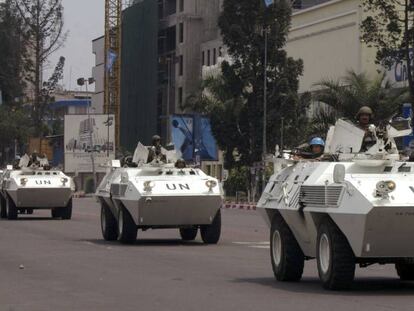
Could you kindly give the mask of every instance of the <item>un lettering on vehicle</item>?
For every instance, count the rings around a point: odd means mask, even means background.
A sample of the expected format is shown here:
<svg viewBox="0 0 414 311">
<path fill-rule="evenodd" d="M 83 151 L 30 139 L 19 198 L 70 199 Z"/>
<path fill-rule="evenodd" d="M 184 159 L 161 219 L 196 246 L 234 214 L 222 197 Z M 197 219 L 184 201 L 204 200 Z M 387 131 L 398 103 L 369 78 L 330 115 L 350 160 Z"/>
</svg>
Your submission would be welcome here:
<svg viewBox="0 0 414 311">
<path fill-rule="evenodd" d="M 38 185 L 51 185 L 51 181 L 49 180 L 35 180 L 35 183 Z"/>
<path fill-rule="evenodd" d="M 171 191 L 182 190 L 190 190 L 190 188 L 189 184 L 184 184 L 178 183 L 180 184 L 171 183 L 167 183 L 166 186 L 167 189 Z"/>
</svg>

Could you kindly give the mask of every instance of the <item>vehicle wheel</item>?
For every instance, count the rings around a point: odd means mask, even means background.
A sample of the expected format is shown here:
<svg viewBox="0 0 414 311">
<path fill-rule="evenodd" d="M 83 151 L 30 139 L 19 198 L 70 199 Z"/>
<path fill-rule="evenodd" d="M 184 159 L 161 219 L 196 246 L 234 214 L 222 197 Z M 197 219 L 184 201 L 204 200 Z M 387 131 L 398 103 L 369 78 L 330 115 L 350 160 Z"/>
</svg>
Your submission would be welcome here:
<svg viewBox="0 0 414 311">
<path fill-rule="evenodd" d="M 211 225 L 204 225 L 200 227 L 200 229 L 201 237 L 204 243 L 209 244 L 217 244 L 220 238 L 221 232 L 221 212 L 219 209 L 216 215 L 217 216 L 215 216 Z"/>
<path fill-rule="evenodd" d="M 346 289 L 350 287 L 353 281 L 355 273 L 355 258 L 352 250 L 346 238 L 336 225 L 329 221 L 321 224 L 318 231 L 317 243 L 317 247 L 316 251 L 317 255 L 317 263 L 319 276 L 324 288 L 333 290 Z"/>
<path fill-rule="evenodd" d="M 190 228 L 181 228 L 179 229 L 182 240 L 187 241 L 192 241 L 196 238 L 198 230 L 198 228 L 197 227 L 194 227 Z"/>
<path fill-rule="evenodd" d="M 298 243 L 290 229 L 280 214 L 276 214 L 273 218 L 271 226 L 270 237 L 270 251 L 272 267 L 275 278 L 279 281 L 299 281 L 302 277 L 304 266 L 304 255 Z"/>
<path fill-rule="evenodd" d="M 16 206 L 11 198 L 7 197 L 6 202 L 6 207 L 7 219 L 12 220 L 16 220 L 18 217 L 18 210 Z"/>
<path fill-rule="evenodd" d="M 62 216 L 62 212 L 61 208 L 52 208 L 51 212 L 52 218 L 61 218 Z"/>
<path fill-rule="evenodd" d="M 117 222 L 116 219 L 110 210 L 108 206 L 105 205 L 105 203 L 101 203 L 101 227 L 103 238 L 107 241 L 112 241 L 117 240 L 118 234 Z"/>
<path fill-rule="evenodd" d="M 67 207 L 61 208 L 61 216 L 63 220 L 70 220 L 72 216 L 72 198 L 71 198 L 66 206 Z"/>
<path fill-rule="evenodd" d="M 400 262 L 401 263 L 396 263 L 395 266 L 397 273 L 401 280 L 407 281 L 414 280 L 414 264 L 410 263 Z"/>
<path fill-rule="evenodd" d="M 125 207 L 121 207 L 119 210 L 118 217 L 118 239 L 121 243 L 126 244 L 131 244 L 135 242 L 137 235 L 137 227 L 130 214 L 126 209 Z"/>
<path fill-rule="evenodd" d="M 6 203 L 7 205 L 6 201 L 3 196 L 0 195 L 0 218 L 4 219 L 7 218 L 7 210 Z"/>
</svg>

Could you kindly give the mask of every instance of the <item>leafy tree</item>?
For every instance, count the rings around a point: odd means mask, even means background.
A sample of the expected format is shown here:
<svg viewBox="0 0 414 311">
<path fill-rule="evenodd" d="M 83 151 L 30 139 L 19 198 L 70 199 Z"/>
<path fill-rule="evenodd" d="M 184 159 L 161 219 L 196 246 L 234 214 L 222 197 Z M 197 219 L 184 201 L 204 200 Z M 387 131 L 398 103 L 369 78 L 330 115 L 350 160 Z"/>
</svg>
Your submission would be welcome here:
<svg viewBox="0 0 414 311">
<path fill-rule="evenodd" d="M 367 16 L 362 22 L 362 38 L 369 46 L 373 46 L 377 48 L 376 62 L 390 68 L 393 64 L 402 62 L 409 65 L 405 67 L 411 96 L 414 99 L 414 72 L 413 59 L 414 35 L 413 31 L 414 15 L 414 8 L 412 0 L 363 0 L 363 6 Z"/>
<path fill-rule="evenodd" d="M 227 168 L 238 167 L 241 174 L 246 174 L 245 178 L 250 198 L 254 198 L 258 184 L 250 173 L 250 168 L 254 163 L 262 160 L 263 132 L 263 116 L 265 56 L 265 33 L 268 37 L 267 44 L 268 57 L 266 70 L 267 76 L 267 115 L 266 126 L 267 138 L 266 145 L 268 150 L 274 150 L 275 145 L 281 143 L 281 120 L 284 124 L 284 146 L 295 144 L 302 139 L 306 125 L 306 96 L 301 98 L 297 93 L 300 76 L 303 70 L 302 61 L 288 57 L 284 47 L 289 29 L 292 11 L 291 2 L 287 0 L 275 0 L 273 5 L 266 8 L 263 0 L 224 0 L 222 13 L 218 20 L 224 43 L 232 60 L 223 62 L 221 66 L 221 76 L 206 78 L 199 93 L 186 101 L 186 109 L 208 114 L 211 120 L 213 133 L 225 155 L 225 164 Z M 241 156 L 237 166 L 232 155 L 236 147 Z"/>
<path fill-rule="evenodd" d="M 267 87 L 268 109 L 266 124 L 268 139 L 266 143 L 268 150 L 272 150 L 276 144 L 281 142 L 280 126 L 283 117 L 286 131 L 286 145 L 293 144 L 292 137 L 295 141 L 303 129 L 302 124 L 299 120 L 304 115 L 300 99 L 297 93 L 299 83 L 298 78 L 302 73 L 303 65 L 301 60 L 295 60 L 289 57 L 283 48 L 286 42 L 290 25 L 292 9 L 290 0 L 276 0 L 273 5 L 266 8 L 263 0 L 224 0 L 223 5 L 223 11 L 219 19 L 219 25 L 224 42 L 232 59 L 231 63 L 225 62 L 221 65 L 224 85 L 230 89 L 233 99 L 224 106 L 230 111 L 234 111 L 233 119 L 238 121 L 238 128 L 233 128 L 230 137 L 234 137 L 242 156 L 242 163 L 248 165 L 261 160 L 263 123 L 265 31 L 268 35 Z"/>
<path fill-rule="evenodd" d="M 263 0 L 224 0 L 223 5 L 223 11 L 219 19 L 219 25 L 223 39 L 232 61 L 224 61 L 221 66 L 222 72 L 220 76 L 207 78 L 203 83 L 200 94 L 187 100 L 186 108 L 208 114 L 211 119 L 213 132 L 221 149 L 225 151 L 225 158 L 227 167 L 231 167 L 234 163 L 232 152 L 237 147 L 241 155 L 240 165 L 250 166 L 255 162 L 261 161 L 262 153 L 264 74 L 264 62 L 265 48 L 264 31 L 268 32 L 267 93 L 268 102 L 267 117 L 267 144 L 268 150 L 273 150 L 274 146 L 281 141 L 280 127 L 283 116 L 285 125 L 286 145 L 293 143 L 300 137 L 305 124 L 304 103 L 297 94 L 298 84 L 298 78 L 303 69 L 302 61 L 290 58 L 283 49 L 289 29 L 291 16 L 291 2 L 286 0 L 276 0 L 274 4 L 266 9 Z"/>
<path fill-rule="evenodd" d="M 236 196 L 237 191 L 242 191 L 246 193 L 246 195 L 249 191 L 249 184 L 245 182 L 247 181 L 246 177 L 249 173 L 247 167 L 235 167 L 229 171 L 229 176 L 227 180 L 224 184 L 224 187 L 226 192 L 226 196 Z"/>
<path fill-rule="evenodd" d="M 312 132 L 323 136 L 326 132 L 328 127 L 333 124 L 338 117 L 344 117 L 353 121 L 360 107 L 365 105 L 371 107 L 374 112 L 374 121 L 378 121 L 388 119 L 399 110 L 401 104 L 408 101 L 409 93 L 404 89 L 395 89 L 391 83 L 385 78 L 385 74 L 381 74 L 371 80 L 364 73 L 360 74 L 350 71 L 341 80 L 323 80 L 316 85 L 322 89 L 314 95 L 314 100 L 321 102 L 328 106 L 330 110 L 323 110 L 318 113 L 312 123 L 311 130 Z"/>
<path fill-rule="evenodd" d="M 330 126 L 335 124 L 337 119 L 337 113 L 331 109 L 326 109 L 326 106 L 324 110 L 321 108 L 317 110 L 313 116 L 308 129 L 308 132 L 312 134 L 313 137 L 319 137 L 326 138 L 326 135 L 328 130 Z"/>
<path fill-rule="evenodd" d="M 26 86 L 25 79 L 25 67 L 24 61 L 27 56 L 27 37 L 23 28 L 21 19 L 19 17 L 15 6 L 13 0 L 7 0 L 0 4 L 0 89 L 2 92 L 2 97 L 3 103 L 9 106 L 15 106 L 23 102 L 24 90 Z"/>
<path fill-rule="evenodd" d="M 58 84 L 61 79 L 63 79 L 63 71 L 65 63 L 65 57 L 61 56 L 55 68 L 53 73 L 49 79 L 43 83 L 43 87 L 41 91 L 41 103 L 44 103 L 39 107 L 41 116 L 49 116 L 49 119 L 53 120 L 51 128 L 45 125 L 43 127 L 42 134 L 45 135 L 51 133 L 55 135 L 63 134 L 62 120 L 56 117 L 53 110 L 50 110 L 50 106 L 55 100 L 53 94 L 56 90 L 59 84 Z"/>
<path fill-rule="evenodd" d="M 24 106 L 26 100 L 25 95 L 26 91 L 26 78 L 27 70 L 25 61 L 29 55 L 28 50 L 28 38 L 22 21 L 15 5 L 14 0 L 6 0 L 0 4 L 0 88 L 2 95 L 2 106 L 0 106 L 0 143 L 1 163 L 12 160 L 15 145 L 20 146 L 24 145 L 31 130 L 29 115 Z"/>
<path fill-rule="evenodd" d="M 32 116 L 37 135 L 40 135 L 43 127 L 42 123 L 44 118 L 44 106 L 48 104 L 42 100 L 43 95 L 41 85 L 42 70 L 50 55 L 59 49 L 63 44 L 67 36 L 63 29 L 64 24 L 63 17 L 63 8 L 61 0 L 14 0 L 17 8 L 23 21 L 29 40 L 29 46 L 33 53 L 27 63 L 30 76 L 30 82 L 33 86 L 34 90 L 34 98 Z"/>
<path fill-rule="evenodd" d="M 14 151 L 13 147 L 16 141 L 18 146 L 23 146 L 27 141 L 32 129 L 27 125 L 31 123 L 30 122 L 29 114 L 22 109 L 15 109 L 4 105 L 0 107 L 0 148 L 2 155 L 2 162 L 10 162 L 12 159 L 11 151 Z"/>
</svg>

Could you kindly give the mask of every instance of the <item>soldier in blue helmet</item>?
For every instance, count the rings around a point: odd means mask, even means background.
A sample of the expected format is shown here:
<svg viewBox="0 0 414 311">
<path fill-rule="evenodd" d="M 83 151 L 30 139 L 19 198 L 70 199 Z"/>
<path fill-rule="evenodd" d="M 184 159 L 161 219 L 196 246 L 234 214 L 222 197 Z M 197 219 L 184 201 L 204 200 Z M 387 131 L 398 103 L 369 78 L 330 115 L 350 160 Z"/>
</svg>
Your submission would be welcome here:
<svg viewBox="0 0 414 311">
<path fill-rule="evenodd" d="M 323 139 L 319 137 L 314 137 L 314 139 L 313 137 L 309 143 L 310 147 L 310 149 L 312 154 L 312 158 L 317 158 L 323 155 L 324 151 L 325 143 Z"/>
<path fill-rule="evenodd" d="M 319 137 L 315 137 L 310 140 L 308 144 L 305 144 L 306 148 L 300 148 L 295 151 L 293 158 L 295 160 L 307 159 L 312 160 L 319 160 L 323 157 L 324 151 L 325 143 L 323 139 Z"/>
</svg>

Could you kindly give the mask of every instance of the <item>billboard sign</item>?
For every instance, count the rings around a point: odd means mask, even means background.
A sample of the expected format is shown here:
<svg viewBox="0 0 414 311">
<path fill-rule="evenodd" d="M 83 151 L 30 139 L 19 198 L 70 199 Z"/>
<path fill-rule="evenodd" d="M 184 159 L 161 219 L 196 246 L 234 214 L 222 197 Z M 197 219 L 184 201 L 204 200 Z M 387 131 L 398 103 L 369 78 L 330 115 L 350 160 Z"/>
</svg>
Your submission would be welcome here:
<svg viewBox="0 0 414 311">
<path fill-rule="evenodd" d="M 92 160 L 91 156 L 93 151 L 96 172 L 105 172 L 105 168 L 101 166 L 111 159 L 115 159 L 115 147 L 114 140 L 115 134 L 114 115 L 92 114 L 90 115 L 65 115 L 64 128 L 64 156 L 65 172 L 70 173 L 76 173 L 92 172 Z"/>
<path fill-rule="evenodd" d="M 212 131 L 210 120 L 208 117 L 200 116 L 196 116 L 196 120 L 197 120 L 196 124 L 195 137 L 195 153 L 199 156 L 201 160 L 218 161 L 218 154 L 217 145 L 214 137 Z"/>
<path fill-rule="evenodd" d="M 171 118 L 171 131 L 172 141 L 177 151 L 180 151 L 184 160 L 196 162 L 205 161 L 218 161 L 218 151 L 216 142 L 212 132 L 210 121 L 208 117 L 197 115 L 173 115 Z"/>
<path fill-rule="evenodd" d="M 194 120 L 192 116 L 176 115 L 171 116 L 171 131 L 172 141 L 176 149 L 181 152 L 182 158 L 188 161 L 193 159 L 194 153 L 194 141 L 193 137 L 194 133 Z"/>
<path fill-rule="evenodd" d="M 392 83 L 394 87 L 407 87 L 408 85 L 408 70 L 407 63 L 406 61 L 402 61 L 396 60 L 392 66 L 386 71 L 386 78 Z M 414 66 L 414 53 L 413 49 L 409 49 L 410 66 Z"/>
<path fill-rule="evenodd" d="M 403 137 L 403 146 L 405 149 L 414 150 L 414 135 L 412 132 L 410 135 Z M 411 104 L 407 103 L 405 104 L 403 104 L 402 111 L 402 113 L 403 117 L 408 119 L 409 117 L 412 121 L 413 116 Z"/>
</svg>

